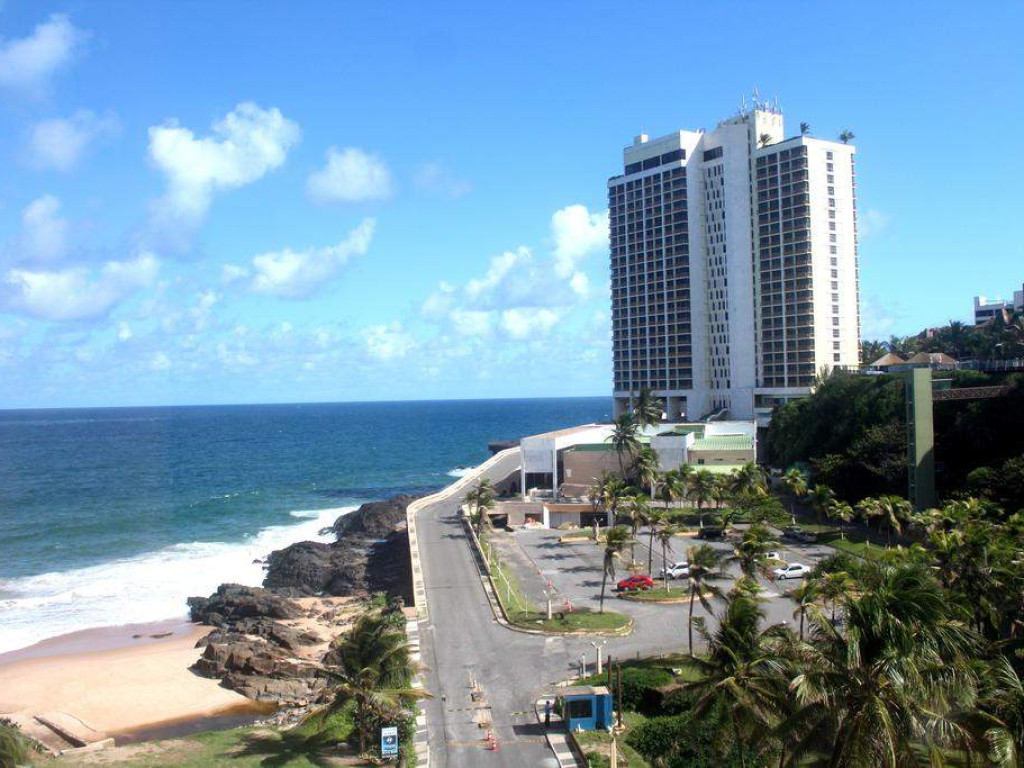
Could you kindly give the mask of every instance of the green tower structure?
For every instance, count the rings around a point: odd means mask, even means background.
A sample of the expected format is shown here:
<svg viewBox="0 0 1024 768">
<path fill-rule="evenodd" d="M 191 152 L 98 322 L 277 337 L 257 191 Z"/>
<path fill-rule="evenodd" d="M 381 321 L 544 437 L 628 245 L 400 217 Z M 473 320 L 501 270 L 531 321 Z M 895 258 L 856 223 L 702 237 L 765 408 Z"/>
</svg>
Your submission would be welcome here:
<svg viewBox="0 0 1024 768">
<path fill-rule="evenodd" d="M 928 368 L 914 368 L 904 373 L 905 385 L 906 417 L 908 452 L 908 497 L 918 511 L 936 506 L 933 405 L 933 391 L 932 370 Z"/>
</svg>

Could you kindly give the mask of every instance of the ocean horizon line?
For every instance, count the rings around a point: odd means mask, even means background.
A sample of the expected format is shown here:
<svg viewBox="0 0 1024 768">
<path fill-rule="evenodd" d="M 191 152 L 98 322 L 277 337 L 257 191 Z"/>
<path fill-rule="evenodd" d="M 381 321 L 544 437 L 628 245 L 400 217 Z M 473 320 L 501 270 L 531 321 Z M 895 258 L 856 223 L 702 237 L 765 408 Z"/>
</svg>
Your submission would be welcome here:
<svg viewBox="0 0 1024 768">
<path fill-rule="evenodd" d="M 367 405 L 450 403 L 479 403 L 540 402 L 549 401 L 611 399 L 612 395 L 600 394 L 598 395 L 567 395 L 519 397 L 467 398 L 445 398 L 390 400 L 386 399 L 348 400 L 330 400 L 204 403 L 158 404 L 114 405 L 65 405 L 18 407 L 0 406 L 0 413 L 39 412 L 101 410 L 163 409 L 210 408 L 233 408 L 267 406 Z"/>
</svg>

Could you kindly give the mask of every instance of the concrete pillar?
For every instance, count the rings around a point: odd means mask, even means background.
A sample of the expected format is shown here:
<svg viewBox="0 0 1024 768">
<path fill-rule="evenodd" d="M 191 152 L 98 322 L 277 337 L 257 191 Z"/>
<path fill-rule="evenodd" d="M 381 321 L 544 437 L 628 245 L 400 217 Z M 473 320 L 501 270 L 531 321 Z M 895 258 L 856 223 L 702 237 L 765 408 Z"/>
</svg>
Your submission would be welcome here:
<svg viewBox="0 0 1024 768">
<path fill-rule="evenodd" d="M 527 501 L 526 473 L 525 458 L 521 450 L 520 486 L 521 495 L 522 501 Z"/>
<path fill-rule="evenodd" d="M 558 495 L 558 453 L 556 447 L 552 449 L 552 482 L 553 498 L 557 499 Z"/>
</svg>

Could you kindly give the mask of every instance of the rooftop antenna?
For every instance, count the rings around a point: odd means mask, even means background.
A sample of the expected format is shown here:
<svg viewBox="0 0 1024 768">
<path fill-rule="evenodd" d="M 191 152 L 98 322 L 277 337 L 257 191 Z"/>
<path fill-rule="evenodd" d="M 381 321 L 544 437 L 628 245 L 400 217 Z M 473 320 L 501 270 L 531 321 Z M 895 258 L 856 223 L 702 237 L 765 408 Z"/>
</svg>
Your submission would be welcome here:
<svg viewBox="0 0 1024 768">
<path fill-rule="evenodd" d="M 752 89 L 752 94 L 753 108 L 756 110 L 762 107 L 762 103 L 760 97 L 759 90 L 756 85 Z"/>
</svg>

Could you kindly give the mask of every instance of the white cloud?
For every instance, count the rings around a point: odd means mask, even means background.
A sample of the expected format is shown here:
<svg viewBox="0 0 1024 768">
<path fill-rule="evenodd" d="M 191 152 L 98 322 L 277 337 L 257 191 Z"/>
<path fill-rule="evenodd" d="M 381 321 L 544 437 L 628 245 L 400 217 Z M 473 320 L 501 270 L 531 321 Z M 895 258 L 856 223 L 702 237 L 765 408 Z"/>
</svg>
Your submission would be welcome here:
<svg viewBox="0 0 1024 768">
<path fill-rule="evenodd" d="M 512 339 L 521 340 L 530 337 L 546 335 L 558 323 L 559 315 L 555 311 L 548 309 L 529 310 L 517 309 L 504 310 L 501 319 L 501 327 Z"/>
<path fill-rule="evenodd" d="M 152 357 L 149 364 L 149 368 L 154 371 L 163 371 L 168 369 L 172 366 L 171 361 L 167 354 L 163 352 L 157 352 Z"/>
<path fill-rule="evenodd" d="M 368 354 L 373 358 L 384 361 L 402 358 L 413 348 L 414 342 L 411 336 L 404 331 L 401 324 L 396 321 L 388 325 L 374 325 L 364 330 L 363 334 Z"/>
<path fill-rule="evenodd" d="M 289 151 L 300 139 L 300 127 L 275 108 L 265 110 L 250 102 L 240 104 L 222 119 L 213 124 L 211 136 L 200 138 L 174 121 L 149 128 L 149 154 L 151 159 L 167 177 L 168 187 L 165 195 L 155 205 L 156 221 L 166 225 L 198 223 L 208 211 L 214 191 L 235 189 L 254 182 L 284 164 Z"/>
<path fill-rule="evenodd" d="M 133 338 L 134 335 L 130 325 L 126 322 L 119 322 L 117 337 L 120 341 L 125 342 Z"/>
<path fill-rule="evenodd" d="M 556 275 L 562 278 L 568 278 L 576 271 L 579 263 L 593 253 L 606 249 L 608 245 L 609 229 L 608 212 L 590 213 L 585 206 L 577 204 L 560 209 L 553 214 L 551 221 L 551 229 L 554 246 L 553 251 Z"/>
<path fill-rule="evenodd" d="M 190 308 L 189 313 L 193 321 L 195 331 L 199 332 L 205 329 L 213 308 L 220 300 L 220 295 L 210 289 L 197 294 L 197 300 L 194 306 Z"/>
<path fill-rule="evenodd" d="M 86 36 L 72 24 L 65 14 L 52 14 L 48 20 L 37 25 L 29 37 L 6 41 L 0 40 L 0 86 L 20 90 L 37 95 L 45 92 L 54 73 L 69 63 Z"/>
<path fill-rule="evenodd" d="M 301 299 L 313 294 L 331 280 L 352 257 L 366 254 L 375 229 L 375 221 L 369 218 L 364 220 L 338 245 L 296 252 L 289 248 L 259 255 L 252 259 L 252 269 L 231 265 L 225 266 L 221 278 L 233 283 L 243 279 L 248 280 L 248 287 L 252 292 L 292 299 Z"/>
<path fill-rule="evenodd" d="M 32 127 L 29 139 L 29 162 L 37 167 L 68 171 L 75 166 L 90 144 L 99 139 L 116 133 L 119 129 L 119 123 L 116 117 L 109 113 L 101 117 L 89 110 L 79 110 L 68 118 L 57 118 L 39 122 Z"/>
<path fill-rule="evenodd" d="M 61 321 L 89 319 L 105 315 L 119 302 L 129 297 L 139 289 L 151 284 L 159 271 L 159 261 L 153 254 L 145 253 L 132 260 L 107 262 L 94 277 L 84 267 L 57 271 L 35 271 L 16 269 L 8 271 L 0 288 L 0 299 L 6 309 L 43 319 Z"/>
<path fill-rule="evenodd" d="M 454 309 L 448 314 L 455 332 L 464 336 L 484 336 L 490 334 L 492 321 L 492 312 L 475 310 Z"/>
<path fill-rule="evenodd" d="M 221 277 L 221 282 L 227 285 L 249 278 L 250 272 L 247 268 L 240 266 L 231 264 L 223 265 Z"/>
<path fill-rule="evenodd" d="M 31 202 L 22 212 L 22 228 L 20 240 L 20 260 L 39 262 L 51 262 L 59 259 L 66 253 L 67 223 L 59 214 L 61 205 L 59 199 L 52 195 L 47 194 Z"/>
<path fill-rule="evenodd" d="M 890 217 L 883 212 L 876 209 L 866 209 L 858 216 L 858 234 L 862 239 L 878 235 L 887 229 L 890 222 Z"/>
<path fill-rule="evenodd" d="M 579 272 L 575 272 L 570 279 L 570 287 L 574 293 L 581 297 L 586 297 L 589 292 L 589 279 L 585 273 Z"/>
<path fill-rule="evenodd" d="M 437 162 L 429 162 L 423 164 L 416 169 L 413 178 L 413 182 L 418 189 L 433 195 L 455 199 L 461 197 L 472 190 L 472 186 L 469 182 L 454 175 L 444 164 Z"/>
<path fill-rule="evenodd" d="M 312 200 L 319 203 L 350 202 L 388 198 L 392 192 L 391 174 L 384 162 L 377 156 L 351 146 L 339 151 L 335 146 L 326 150 L 327 162 L 325 167 L 311 174 L 307 181 L 307 191 Z"/>
</svg>

